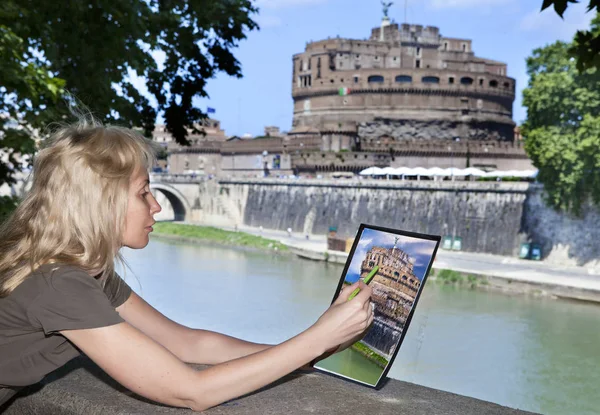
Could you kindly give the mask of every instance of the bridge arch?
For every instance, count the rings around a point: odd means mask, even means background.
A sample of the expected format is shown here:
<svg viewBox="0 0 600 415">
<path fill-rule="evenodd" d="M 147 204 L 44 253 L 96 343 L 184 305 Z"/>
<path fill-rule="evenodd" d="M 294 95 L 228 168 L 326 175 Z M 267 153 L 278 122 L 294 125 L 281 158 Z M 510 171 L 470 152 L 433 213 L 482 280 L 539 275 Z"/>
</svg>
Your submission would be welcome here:
<svg viewBox="0 0 600 415">
<path fill-rule="evenodd" d="M 150 182 L 150 189 L 160 191 L 170 202 L 174 212 L 174 221 L 184 221 L 191 213 L 192 208 L 185 196 L 178 190 L 174 187 L 164 183 Z"/>
</svg>

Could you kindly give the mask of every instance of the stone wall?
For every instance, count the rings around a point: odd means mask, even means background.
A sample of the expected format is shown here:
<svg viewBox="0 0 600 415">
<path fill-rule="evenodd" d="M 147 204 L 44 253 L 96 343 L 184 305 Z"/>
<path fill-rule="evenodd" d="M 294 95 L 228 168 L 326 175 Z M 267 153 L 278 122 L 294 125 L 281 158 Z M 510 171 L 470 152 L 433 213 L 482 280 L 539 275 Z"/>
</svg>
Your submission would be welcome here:
<svg viewBox="0 0 600 415">
<path fill-rule="evenodd" d="M 600 244 L 597 239 L 600 232 L 600 210 L 589 205 L 584 208 L 581 217 L 560 213 L 546 205 L 543 198 L 543 188 L 539 186 L 532 186 L 526 198 L 522 226 L 522 231 L 530 240 L 541 244 L 543 255 L 549 262 L 564 265 L 584 265 L 590 268 L 600 269 Z"/>
<path fill-rule="evenodd" d="M 417 232 L 444 235 L 454 234 L 463 238 L 463 249 L 475 252 L 488 252 L 513 256 L 517 251 L 522 212 L 528 184 L 449 182 L 395 182 L 379 181 L 359 182 L 325 181 L 243 180 L 229 181 L 221 180 L 219 186 L 219 196 L 226 194 L 236 213 L 230 215 L 240 217 L 245 225 L 284 230 L 291 226 L 293 231 L 320 234 L 326 234 L 330 226 L 337 226 L 339 237 L 353 237 L 360 223 L 365 223 Z M 215 205 L 215 198 L 205 195 Z"/>
<path fill-rule="evenodd" d="M 467 121 L 459 120 L 431 120 L 427 121 L 413 120 L 377 119 L 371 122 L 361 123 L 358 128 L 358 135 L 363 139 L 376 139 L 382 136 L 388 136 L 398 140 L 416 139 L 421 140 L 452 140 L 458 137 L 462 139 L 512 141 L 514 134 L 514 126 L 510 124 L 491 123 L 472 121 L 468 121 L 468 117 L 464 117 Z"/>
<path fill-rule="evenodd" d="M 200 217 L 203 222 L 229 226 L 237 224 L 283 230 L 290 228 L 295 232 L 314 234 L 326 234 L 331 226 L 337 226 L 339 238 L 353 237 L 360 223 L 365 223 L 423 233 L 461 236 L 464 251 L 517 256 L 521 242 L 535 242 L 542 246 L 543 257 L 551 262 L 600 268 L 600 246 L 594 238 L 600 232 L 600 211 L 587 206 L 581 219 L 554 211 L 543 202 L 541 186 L 524 183 L 481 182 L 354 180 L 323 180 L 233 179 L 219 181 L 213 180 L 199 184 Z"/>
</svg>

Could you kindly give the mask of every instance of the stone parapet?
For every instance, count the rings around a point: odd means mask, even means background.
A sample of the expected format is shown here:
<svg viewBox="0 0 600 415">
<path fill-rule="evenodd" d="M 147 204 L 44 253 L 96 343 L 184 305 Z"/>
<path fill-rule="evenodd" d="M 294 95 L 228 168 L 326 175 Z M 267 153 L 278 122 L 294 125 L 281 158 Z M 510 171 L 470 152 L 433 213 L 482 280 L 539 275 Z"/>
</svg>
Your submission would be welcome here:
<svg viewBox="0 0 600 415">
<path fill-rule="evenodd" d="M 316 372 L 296 372 L 255 393 L 228 402 L 203 412 L 212 415 L 253 415 L 284 414 L 291 415 L 311 413 L 320 414 L 369 414 L 386 415 L 409 414 L 414 415 L 447 414 L 476 415 L 525 415 L 533 413 L 509 408 L 485 401 L 395 380 L 390 380 L 378 391 Z M 39 384 L 25 389 L 5 408 L 4 415 L 34 414 L 38 415 L 63 414 L 109 415 L 114 414 L 171 414 L 194 413 L 190 410 L 156 404 L 138 396 L 120 386 L 87 358 L 81 357 L 72 361 L 62 368 L 54 372 Z M 200 370 L 205 366 L 195 366 Z"/>
<path fill-rule="evenodd" d="M 531 187 L 542 187 L 526 183 L 491 182 L 445 181 L 395 181 L 364 179 L 338 180 L 329 180 L 325 179 L 321 180 L 314 179 L 306 180 L 270 178 L 250 178 L 246 179 L 220 179 L 218 184 L 243 185 L 282 186 L 311 187 L 320 188 L 356 188 L 386 190 L 438 191 L 457 192 L 490 193 L 505 193 L 526 194 Z"/>
</svg>

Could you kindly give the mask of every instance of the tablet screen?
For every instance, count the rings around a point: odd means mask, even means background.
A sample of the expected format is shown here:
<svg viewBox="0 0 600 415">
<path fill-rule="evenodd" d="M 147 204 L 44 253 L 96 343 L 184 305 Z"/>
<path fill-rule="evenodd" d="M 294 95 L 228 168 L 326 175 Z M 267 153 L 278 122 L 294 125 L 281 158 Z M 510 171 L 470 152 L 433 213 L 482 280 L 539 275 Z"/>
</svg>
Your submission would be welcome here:
<svg viewBox="0 0 600 415">
<path fill-rule="evenodd" d="M 379 387 L 393 363 L 409 325 L 419 297 L 430 269 L 440 241 L 440 236 L 418 234 L 362 224 L 359 229 L 336 291 L 334 300 L 345 285 L 354 283 L 360 278 L 364 279 L 374 268 L 379 267 L 370 284 L 373 292 L 371 300 L 374 305 L 374 322 L 362 339 L 343 351 L 335 354 L 315 364 L 316 369 L 372 387 Z"/>
</svg>

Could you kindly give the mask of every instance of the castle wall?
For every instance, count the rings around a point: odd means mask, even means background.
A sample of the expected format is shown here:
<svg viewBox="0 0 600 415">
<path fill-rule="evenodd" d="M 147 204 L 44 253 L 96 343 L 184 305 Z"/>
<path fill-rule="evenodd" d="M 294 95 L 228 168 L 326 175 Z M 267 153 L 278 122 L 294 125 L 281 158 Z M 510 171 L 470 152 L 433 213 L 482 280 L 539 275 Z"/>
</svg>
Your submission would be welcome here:
<svg viewBox="0 0 600 415">
<path fill-rule="evenodd" d="M 506 64 L 476 57 L 472 50 L 471 40 L 442 37 L 438 28 L 404 24 L 400 25 L 385 23 L 379 28 L 374 28 L 370 40 L 336 38 L 308 43 L 305 52 L 293 56 L 292 93 L 294 101 L 293 128 L 314 127 L 321 131 L 355 131 L 359 124 L 372 122 L 376 117 L 406 120 L 421 120 L 425 123 L 440 121 L 461 122 L 460 132 L 451 131 L 465 138 L 513 141 L 512 107 L 515 96 L 515 80 L 506 76 Z M 349 93 L 339 95 L 339 88 L 349 88 Z"/>
<path fill-rule="evenodd" d="M 419 232 L 462 237 L 463 249 L 467 251 L 516 256 L 521 242 L 531 241 L 541 244 L 545 259 L 564 265 L 574 264 L 600 268 L 600 246 L 593 237 L 600 231 L 600 211 L 587 206 L 581 219 L 554 211 L 543 203 L 541 186 L 523 183 L 479 182 L 386 181 L 343 181 L 313 180 L 309 182 L 290 180 L 245 179 L 202 182 L 199 186 L 201 213 L 199 217 L 230 226 L 238 222 L 252 226 L 284 230 L 290 227 L 296 232 L 326 234 L 331 226 L 337 226 L 339 237 L 353 237 L 360 223 L 367 223 Z"/>
</svg>

